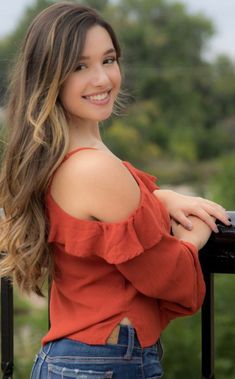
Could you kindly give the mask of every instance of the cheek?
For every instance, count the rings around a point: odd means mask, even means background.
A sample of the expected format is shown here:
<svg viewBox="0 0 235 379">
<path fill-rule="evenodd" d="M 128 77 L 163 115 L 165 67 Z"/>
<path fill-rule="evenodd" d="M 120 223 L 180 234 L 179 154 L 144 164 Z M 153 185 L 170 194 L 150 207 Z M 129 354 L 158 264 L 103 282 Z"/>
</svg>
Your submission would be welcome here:
<svg viewBox="0 0 235 379">
<path fill-rule="evenodd" d="M 76 86 L 74 82 L 66 82 L 61 88 L 59 96 L 61 101 L 65 108 L 69 107 L 75 98 L 78 91 L 78 87 Z"/>
</svg>

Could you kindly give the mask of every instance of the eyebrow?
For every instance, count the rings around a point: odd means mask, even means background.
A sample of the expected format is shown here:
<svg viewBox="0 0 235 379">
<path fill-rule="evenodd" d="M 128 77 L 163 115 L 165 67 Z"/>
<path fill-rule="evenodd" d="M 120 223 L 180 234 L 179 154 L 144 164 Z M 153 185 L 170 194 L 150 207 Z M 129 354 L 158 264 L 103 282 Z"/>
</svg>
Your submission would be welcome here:
<svg viewBox="0 0 235 379">
<path fill-rule="evenodd" d="M 108 49 L 108 50 L 104 52 L 103 56 L 104 56 L 111 53 L 116 53 L 116 50 L 113 48 L 112 48 Z M 88 60 L 91 58 L 87 56 L 81 56 L 80 59 L 83 60 Z"/>
</svg>

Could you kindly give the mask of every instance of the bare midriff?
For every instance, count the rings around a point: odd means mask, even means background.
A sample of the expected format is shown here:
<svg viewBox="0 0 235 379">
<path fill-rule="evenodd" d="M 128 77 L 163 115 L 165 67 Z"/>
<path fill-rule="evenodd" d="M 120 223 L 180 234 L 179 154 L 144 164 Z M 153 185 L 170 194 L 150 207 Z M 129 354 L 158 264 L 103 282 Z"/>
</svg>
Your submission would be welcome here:
<svg viewBox="0 0 235 379">
<path fill-rule="evenodd" d="M 121 325 L 132 325 L 131 321 L 126 317 L 124 317 L 120 322 L 119 324 L 115 326 L 115 327 L 112 331 L 112 332 L 108 338 L 106 342 L 106 343 L 111 344 L 117 344 L 118 342 L 118 337 Z"/>
<path fill-rule="evenodd" d="M 131 321 L 127 318 L 129 317 L 125 317 L 121 320 L 120 324 L 123 325 L 132 325 Z"/>
</svg>

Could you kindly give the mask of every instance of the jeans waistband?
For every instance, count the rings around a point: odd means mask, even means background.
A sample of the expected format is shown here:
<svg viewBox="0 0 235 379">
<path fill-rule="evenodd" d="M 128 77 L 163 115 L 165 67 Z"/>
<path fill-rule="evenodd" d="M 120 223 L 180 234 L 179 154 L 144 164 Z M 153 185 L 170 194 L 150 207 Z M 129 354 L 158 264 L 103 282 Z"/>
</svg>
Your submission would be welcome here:
<svg viewBox="0 0 235 379">
<path fill-rule="evenodd" d="M 71 353 L 76 354 L 76 351 L 80 352 L 80 349 L 86 347 L 87 345 L 81 342 L 65 338 L 60 340 L 56 340 L 48 343 L 43 347 L 41 349 L 39 354 L 42 360 L 46 360 L 47 355 L 53 356 L 56 355 L 60 352 L 62 347 L 63 347 L 62 351 L 66 351 L 66 355 Z M 120 325 L 120 328 L 118 338 L 118 345 L 126 346 L 125 351 L 124 359 L 131 360 L 134 348 L 142 348 L 138 340 L 135 329 L 129 325 Z M 88 346 L 94 347 L 102 345 L 90 345 Z M 106 346 L 108 345 L 104 345 L 104 347 Z"/>
</svg>

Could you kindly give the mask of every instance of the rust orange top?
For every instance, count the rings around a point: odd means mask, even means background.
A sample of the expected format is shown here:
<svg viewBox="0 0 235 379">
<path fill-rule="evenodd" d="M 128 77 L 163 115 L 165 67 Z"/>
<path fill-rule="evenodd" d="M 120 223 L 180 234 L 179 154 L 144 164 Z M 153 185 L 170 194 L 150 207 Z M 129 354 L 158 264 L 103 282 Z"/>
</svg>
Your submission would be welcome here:
<svg viewBox="0 0 235 379">
<path fill-rule="evenodd" d="M 192 314 L 198 310 L 202 304 L 205 292 L 205 287 L 196 247 L 189 243 L 178 240 L 170 234 L 170 225 L 168 213 L 163 205 L 152 192 L 158 188 L 155 177 L 134 167 L 130 162 L 122 161 L 138 183 L 141 193 L 141 200 L 137 209 L 125 220 L 121 222 L 105 222 L 79 219 L 70 215 L 60 208 L 49 192 L 46 198 L 46 203 L 50 227 L 48 240 L 51 245 L 55 263 L 55 276 L 52 283 L 50 305 L 50 314 L 51 328 L 42 340 L 43 344 L 56 339 L 66 337 L 89 344 L 105 344 L 114 327 L 125 317 L 129 319 L 135 328 L 142 348 L 154 344 L 169 321 L 177 317 Z M 67 155 L 66 159 L 82 148 L 73 151 Z"/>
</svg>

